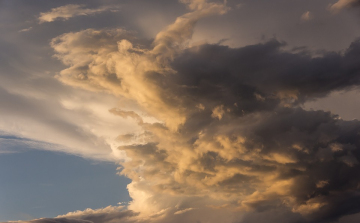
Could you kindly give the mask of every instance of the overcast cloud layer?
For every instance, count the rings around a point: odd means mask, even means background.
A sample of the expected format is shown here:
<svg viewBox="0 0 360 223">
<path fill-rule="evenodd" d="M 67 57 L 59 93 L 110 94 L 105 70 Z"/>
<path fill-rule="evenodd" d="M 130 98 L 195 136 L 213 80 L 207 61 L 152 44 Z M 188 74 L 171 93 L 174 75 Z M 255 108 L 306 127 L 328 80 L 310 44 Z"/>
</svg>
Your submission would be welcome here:
<svg viewBox="0 0 360 223">
<path fill-rule="evenodd" d="M 29 129 L 19 124 L 22 131 L 16 132 L 17 128 L 12 128 L 6 132 L 23 137 L 20 141 L 36 140 L 54 144 L 52 149 L 100 160 L 119 162 L 120 168 L 119 173 L 131 179 L 128 190 L 132 200 L 127 207 L 119 206 L 109 206 L 102 209 L 77 211 L 58 216 L 28 221 L 32 223 L 80 223 L 147 222 L 152 223 L 179 222 L 290 222 L 350 222 L 359 218 L 355 214 L 360 212 L 360 120 L 343 120 L 339 115 L 321 110 L 306 110 L 303 105 L 326 97 L 335 92 L 357 89 L 360 84 L 360 39 L 355 39 L 342 50 L 324 49 L 320 51 L 314 51 L 306 47 L 296 47 L 276 38 L 266 38 L 253 44 L 243 44 L 237 47 L 227 45 L 222 41 L 213 43 L 193 41 L 194 31 L 197 24 L 206 19 L 223 16 L 242 7 L 241 3 L 198 0 L 181 0 L 187 11 L 163 29 L 152 39 L 125 28 L 89 28 L 66 32 L 50 39 L 55 58 L 63 64 L 53 81 L 59 92 L 70 91 L 72 95 L 60 94 L 55 102 L 40 94 L 31 98 L 36 102 L 22 101 L 21 96 L 27 91 L 12 89 L 2 90 L 0 101 L 9 105 L 0 110 L 9 117 L 16 108 L 9 98 L 29 104 L 26 114 L 22 114 L 25 123 L 35 126 Z M 66 20 L 76 16 L 85 15 L 91 16 L 110 9 L 105 7 L 88 9 L 84 6 L 69 4 L 38 14 L 40 23 L 53 22 L 58 19 Z M 323 10 L 332 15 L 358 9 L 358 1 L 340 0 L 323 5 Z M 299 22 L 312 22 L 317 17 L 308 10 L 298 16 Z M 49 101 L 53 107 L 59 107 L 59 112 L 44 105 L 44 101 Z M 46 129 L 50 129 L 46 138 L 41 135 Z M 10 124 L 3 121 L 0 125 L 6 126 Z"/>
</svg>

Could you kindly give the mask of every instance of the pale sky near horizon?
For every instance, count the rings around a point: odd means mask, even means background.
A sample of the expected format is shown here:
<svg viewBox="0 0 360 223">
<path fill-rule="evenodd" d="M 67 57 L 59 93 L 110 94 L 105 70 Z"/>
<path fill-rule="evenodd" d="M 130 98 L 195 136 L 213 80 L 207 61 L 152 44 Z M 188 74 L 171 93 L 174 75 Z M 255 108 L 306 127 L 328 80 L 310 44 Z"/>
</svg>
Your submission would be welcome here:
<svg viewBox="0 0 360 223">
<path fill-rule="evenodd" d="M 152 0 L 0 0 L 0 222 L 16 221 L 38 223 L 91 223 L 136 222 L 143 223 L 182 222 L 223 223 L 282 222 L 296 223 L 317 222 L 358 222 L 360 209 L 360 90 L 360 0 L 354 0 Z"/>
</svg>

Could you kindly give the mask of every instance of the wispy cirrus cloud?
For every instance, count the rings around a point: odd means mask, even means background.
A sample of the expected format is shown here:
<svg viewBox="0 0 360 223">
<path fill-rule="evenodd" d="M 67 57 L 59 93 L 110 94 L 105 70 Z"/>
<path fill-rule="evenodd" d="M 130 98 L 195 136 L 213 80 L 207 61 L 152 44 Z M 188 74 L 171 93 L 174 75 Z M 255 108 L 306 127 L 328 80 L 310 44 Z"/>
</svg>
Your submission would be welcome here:
<svg viewBox="0 0 360 223">
<path fill-rule="evenodd" d="M 98 14 L 107 11 L 114 10 L 117 8 L 111 7 L 103 7 L 91 9 L 89 8 L 85 8 L 85 5 L 71 4 L 63 6 L 62 6 L 55 8 L 54 8 L 47 12 L 40 13 L 39 18 L 38 16 L 39 23 L 52 22 L 56 20 L 67 20 L 73 17 L 79 16 L 92 15 Z"/>
</svg>

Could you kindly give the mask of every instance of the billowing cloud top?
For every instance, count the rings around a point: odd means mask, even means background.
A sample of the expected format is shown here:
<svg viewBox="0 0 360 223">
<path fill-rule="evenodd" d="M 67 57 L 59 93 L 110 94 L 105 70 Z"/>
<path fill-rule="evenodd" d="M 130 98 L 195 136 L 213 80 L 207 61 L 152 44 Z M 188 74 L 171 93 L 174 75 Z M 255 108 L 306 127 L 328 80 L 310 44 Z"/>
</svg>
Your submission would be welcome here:
<svg viewBox="0 0 360 223">
<path fill-rule="evenodd" d="M 105 92 L 130 101 L 135 104 L 137 109 L 121 106 L 109 108 L 111 114 L 120 118 L 132 119 L 141 127 L 140 131 L 119 135 L 118 139 L 124 143 L 115 149 L 127 152 L 120 173 L 130 178 L 133 182 L 127 186 L 133 199 L 127 210 L 110 206 L 104 209 L 74 212 L 54 219 L 39 219 L 32 222 L 128 222 L 257 222 L 251 213 L 278 211 L 288 216 L 287 222 L 330 222 L 346 215 L 359 212 L 360 158 L 360 121 L 345 121 L 330 112 L 305 110 L 300 106 L 305 102 L 326 96 L 333 91 L 347 89 L 360 85 L 360 41 L 356 40 L 343 52 L 324 52 L 316 56 L 305 50 L 287 50 L 286 43 L 273 39 L 262 43 L 235 48 L 218 44 L 189 45 L 197 20 L 208 16 L 226 14 L 230 9 L 224 4 L 199 0 L 183 1 L 190 10 L 158 34 L 152 42 L 138 38 L 132 33 L 123 29 L 87 29 L 76 32 L 69 32 L 52 39 L 51 45 L 60 61 L 67 66 L 55 78 L 67 85 L 95 92 Z M 52 10 L 53 17 L 43 17 L 50 21 L 59 17 L 68 18 L 66 13 L 59 9 Z M 66 6 L 77 11 L 69 16 L 81 14 L 79 6 Z M 346 1 L 340 1 L 332 7 L 338 7 Z M 309 18 L 309 12 L 303 18 Z M 152 121 L 145 120 L 150 116 Z"/>
</svg>

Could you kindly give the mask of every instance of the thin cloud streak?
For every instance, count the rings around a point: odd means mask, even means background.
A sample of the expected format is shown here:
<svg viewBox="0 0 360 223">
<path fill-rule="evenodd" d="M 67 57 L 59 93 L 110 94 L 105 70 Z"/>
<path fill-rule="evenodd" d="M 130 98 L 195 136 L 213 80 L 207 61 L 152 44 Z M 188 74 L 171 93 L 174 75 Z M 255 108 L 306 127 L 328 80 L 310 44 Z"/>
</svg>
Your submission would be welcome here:
<svg viewBox="0 0 360 223">
<path fill-rule="evenodd" d="M 21 33 L 22 32 L 26 32 L 30 31 L 33 27 L 28 27 L 30 28 L 27 28 L 17 31 Z"/>
<path fill-rule="evenodd" d="M 86 9 L 84 5 L 73 4 L 69 4 L 69 5 L 62 6 L 55 8 L 54 8 L 47 12 L 44 12 L 40 13 L 39 18 L 38 16 L 39 23 L 51 22 L 62 19 L 63 20 L 67 20 L 73 17 L 80 16 L 93 15 L 101 13 L 112 10 L 116 10 L 118 8 L 116 7 L 103 7 L 92 9 L 87 8 Z"/>
</svg>

